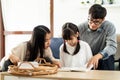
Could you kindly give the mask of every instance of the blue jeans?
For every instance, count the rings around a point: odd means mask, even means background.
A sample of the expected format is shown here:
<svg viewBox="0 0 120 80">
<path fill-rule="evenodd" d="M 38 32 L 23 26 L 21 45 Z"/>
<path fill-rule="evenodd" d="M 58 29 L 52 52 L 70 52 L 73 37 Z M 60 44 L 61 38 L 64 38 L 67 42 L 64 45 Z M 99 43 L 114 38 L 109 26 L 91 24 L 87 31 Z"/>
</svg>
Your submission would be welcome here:
<svg viewBox="0 0 120 80">
<path fill-rule="evenodd" d="M 99 62 L 97 70 L 114 70 L 114 56 L 112 54 L 108 59 L 104 60 L 100 59 Z"/>
<path fill-rule="evenodd" d="M 10 65 L 14 65 L 13 64 L 9 59 L 5 61 L 3 65 L 2 71 L 7 71 L 8 69 L 9 64 Z"/>
</svg>

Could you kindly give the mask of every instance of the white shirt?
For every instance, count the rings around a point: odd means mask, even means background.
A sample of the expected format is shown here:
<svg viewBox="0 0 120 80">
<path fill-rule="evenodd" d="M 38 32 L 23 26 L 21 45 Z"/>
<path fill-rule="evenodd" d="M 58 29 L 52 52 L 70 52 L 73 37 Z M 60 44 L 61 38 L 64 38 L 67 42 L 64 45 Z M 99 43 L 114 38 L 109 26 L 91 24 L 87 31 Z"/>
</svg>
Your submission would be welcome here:
<svg viewBox="0 0 120 80">
<path fill-rule="evenodd" d="M 9 55 L 12 54 L 13 54 L 18 57 L 21 61 L 24 61 L 24 58 L 26 54 L 27 47 L 27 43 L 26 42 L 22 42 L 24 43 L 21 43 L 14 48 L 12 49 L 10 54 L 3 57 L 0 63 L 0 65 L 2 68 L 4 63 L 8 58 L 9 60 Z M 49 57 L 52 61 L 56 61 L 58 60 L 54 58 L 52 54 L 51 48 L 49 46 L 46 50 L 45 48 L 45 54 L 44 55 L 45 57 Z"/>
<path fill-rule="evenodd" d="M 74 55 L 70 55 L 73 54 L 73 53 L 75 49 L 75 45 L 74 47 L 69 45 L 69 44 L 66 43 L 66 48 L 67 50 L 70 54 L 65 53 L 63 50 L 63 43 L 60 47 L 60 58 L 61 66 L 64 67 L 81 67 L 85 65 L 91 58 L 92 56 L 92 52 L 90 46 L 89 47 L 88 43 L 85 42 L 80 40 L 80 49 L 78 53 Z"/>
</svg>

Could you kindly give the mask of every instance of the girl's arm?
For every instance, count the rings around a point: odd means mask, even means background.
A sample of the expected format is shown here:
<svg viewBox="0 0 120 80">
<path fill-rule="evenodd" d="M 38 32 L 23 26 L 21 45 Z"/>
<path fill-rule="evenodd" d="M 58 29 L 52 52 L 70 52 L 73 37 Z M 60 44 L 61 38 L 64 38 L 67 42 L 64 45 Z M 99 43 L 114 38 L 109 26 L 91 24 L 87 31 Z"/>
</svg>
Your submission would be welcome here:
<svg viewBox="0 0 120 80">
<path fill-rule="evenodd" d="M 26 53 L 26 43 L 24 42 L 20 44 L 12 49 L 10 54 L 8 58 L 9 58 L 11 62 L 16 64 L 16 63 L 20 61 L 20 60 L 23 61 Z"/>
<path fill-rule="evenodd" d="M 61 67 L 61 65 L 58 59 L 55 59 L 52 54 L 51 48 L 49 46 L 49 48 L 45 50 L 45 56 L 50 58 L 52 61 L 52 63 L 58 65 L 58 67 Z M 57 54 L 57 53 L 56 52 L 56 54 Z"/>
</svg>

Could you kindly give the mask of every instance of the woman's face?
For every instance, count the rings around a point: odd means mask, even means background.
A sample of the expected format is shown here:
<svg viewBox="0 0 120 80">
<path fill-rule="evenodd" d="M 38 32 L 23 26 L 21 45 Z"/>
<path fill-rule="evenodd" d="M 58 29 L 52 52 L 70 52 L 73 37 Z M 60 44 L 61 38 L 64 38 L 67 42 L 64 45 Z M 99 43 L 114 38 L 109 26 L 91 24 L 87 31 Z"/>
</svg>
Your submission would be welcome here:
<svg viewBox="0 0 120 80">
<path fill-rule="evenodd" d="M 77 36 L 71 36 L 71 39 L 69 40 L 65 40 L 65 43 L 66 41 L 69 45 L 73 46 L 76 46 L 78 41 Z"/>
<path fill-rule="evenodd" d="M 51 33 L 48 34 L 47 32 L 45 39 L 45 49 L 46 49 L 50 46 L 51 40 Z"/>
</svg>

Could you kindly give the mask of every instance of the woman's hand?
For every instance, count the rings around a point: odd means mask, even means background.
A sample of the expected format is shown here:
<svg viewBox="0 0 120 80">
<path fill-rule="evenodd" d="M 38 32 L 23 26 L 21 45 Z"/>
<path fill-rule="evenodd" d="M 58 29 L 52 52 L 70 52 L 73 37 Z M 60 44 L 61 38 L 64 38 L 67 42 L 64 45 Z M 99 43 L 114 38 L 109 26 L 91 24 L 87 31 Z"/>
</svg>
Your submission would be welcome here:
<svg viewBox="0 0 120 80">
<path fill-rule="evenodd" d="M 53 64 L 56 64 L 60 69 L 61 65 L 59 61 L 58 61 L 53 61 Z"/>
<path fill-rule="evenodd" d="M 99 68 L 98 67 L 99 60 L 103 57 L 103 55 L 99 53 L 97 54 L 91 58 L 87 65 L 88 68 L 90 65 L 93 65 L 94 70 L 95 69 Z"/>
<path fill-rule="evenodd" d="M 11 54 L 9 58 L 12 63 L 15 64 L 16 64 L 20 61 L 19 57 L 15 56 L 16 55 Z"/>
</svg>

